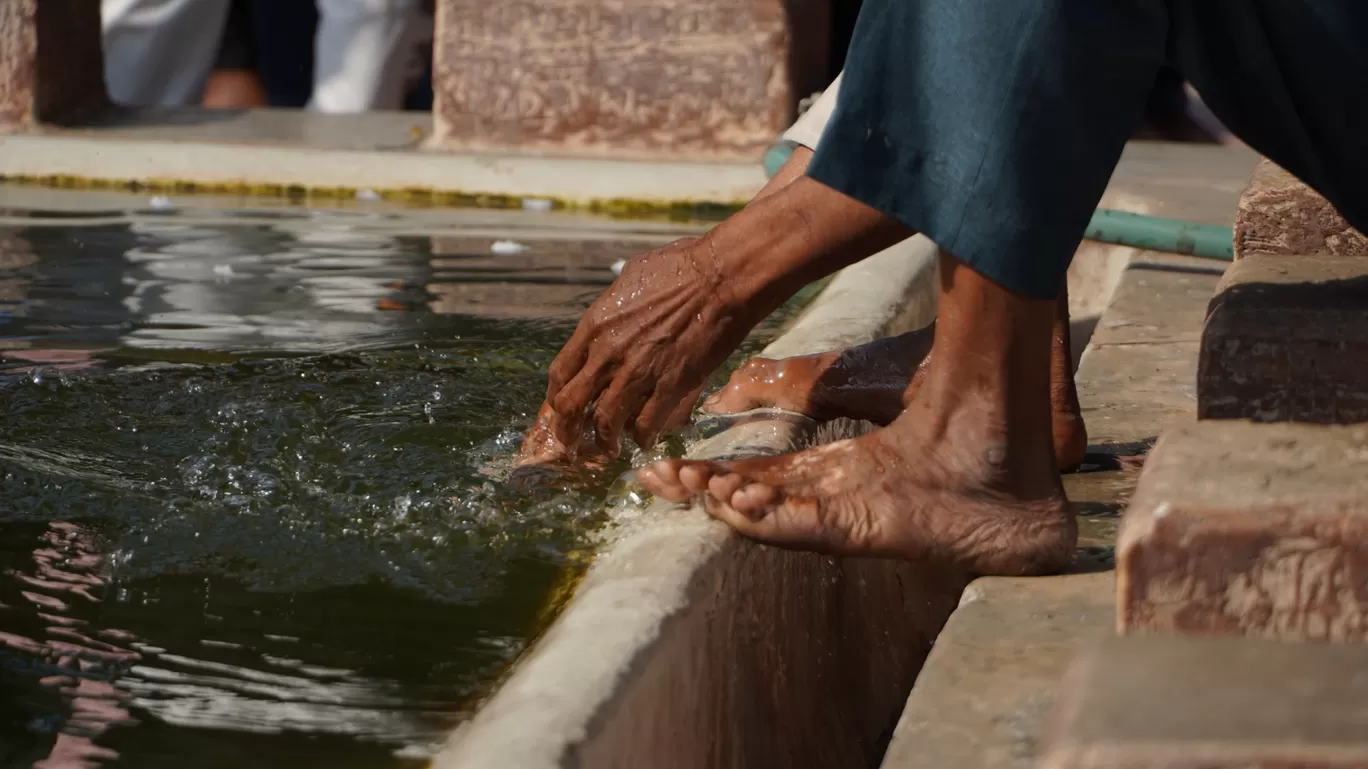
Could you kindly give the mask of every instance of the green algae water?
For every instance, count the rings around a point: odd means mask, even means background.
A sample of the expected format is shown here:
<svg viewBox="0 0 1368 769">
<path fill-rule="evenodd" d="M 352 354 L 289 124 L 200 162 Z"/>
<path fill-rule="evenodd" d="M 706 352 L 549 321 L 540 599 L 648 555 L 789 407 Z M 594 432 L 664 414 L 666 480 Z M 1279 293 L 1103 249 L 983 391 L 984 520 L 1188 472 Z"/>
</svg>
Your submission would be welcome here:
<svg viewBox="0 0 1368 769">
<path fill-rule="evenodd" d="M 0 210 L 0 706 L 0 767 L 419 767 L 543 626 L 548 607 L 584 566 L 608 486 L 626 465 L 540 483 L 512 483 L 511 457 L 545 390 L 545 370 L 580 312 L 613 278 L 608 266 L 647 244 L 599 239 L 516 241 L 484 233 L 406 234 L 403 217 L 281 209 L 194 216 L 172 211 L 70 213 Z M 775 318 L 747 346 L 753 349 L 779 327 Z"/>
</svg>

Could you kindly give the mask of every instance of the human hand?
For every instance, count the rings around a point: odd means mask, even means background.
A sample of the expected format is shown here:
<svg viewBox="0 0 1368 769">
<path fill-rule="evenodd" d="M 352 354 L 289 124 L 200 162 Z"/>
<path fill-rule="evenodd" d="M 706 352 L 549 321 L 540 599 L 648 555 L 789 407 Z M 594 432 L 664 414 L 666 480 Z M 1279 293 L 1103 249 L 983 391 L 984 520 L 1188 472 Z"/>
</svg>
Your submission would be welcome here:
<svg viewBox="0 0 1368 769">
<path fill-rule="evenodd" d="M 639 446 L 652 447 L 663 430 L 686 423 L 711 371 L 723 362 L 769 309 L 754 307 L 738 294 L 706 239 L 689 239 L 674 242 L 629 260 L 615 283 L 589 307 L 571 338 L 551 365 L 546 401 L 520 452 L 520 461 L 553 461 L 575 455 L 585 437 L 585 427 L 591 427 L 597 447 L 613 457 L 620 453 L 623 430 L 628 430 Z"/>
</svg>

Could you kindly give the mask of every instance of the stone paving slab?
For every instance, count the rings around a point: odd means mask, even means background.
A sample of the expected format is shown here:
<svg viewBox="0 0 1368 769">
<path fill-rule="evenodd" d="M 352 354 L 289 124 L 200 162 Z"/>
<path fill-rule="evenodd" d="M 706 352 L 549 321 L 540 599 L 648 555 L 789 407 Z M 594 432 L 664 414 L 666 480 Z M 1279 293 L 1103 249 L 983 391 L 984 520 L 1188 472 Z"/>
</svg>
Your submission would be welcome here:
<svg viewBox="0 0 1368 769">
<path fill-rule="evenodd" d="M 1362 769 L 1368 762 L 1368 647 L 1357 645 L 1288 644 L 1245 638 L 1206 639 L 1152 637 L 1111 639 L 1096 643 L 1074 663 L 1061 687 L 1059 703 L 1052 717 L 1041 769 Z"/>
<path fill-rule="evenodd" d="M 1211 302 L 1203 334 L 1198 380 L 1200 419 L 1253 419 L 1259 421 L 1298 421 L 1330 424 L 1368 421 L 1368 299 L 1368 259 L 1354 256 L 1253 254 L 1237 262 L 1226 275 Z"/>
<path fill-rule="evenodd" d="M 1083 642 L 1109 634 L 1113 623 L 1114 597 L 1110 571 L 1040 579 L 986 578 L 973 582 L 935 644 L 897 725 L 882 766 L 886 769 L 1030 767 L 1035 755 L 1038 730 L 1053 700 L 1053 688 Z"/>
<path fill-rule="evenodd" d="M 1267 424 L 1220 419 L 1168 431 L 1149 455 L 1122 526 L 1117 552 L 1118 628 L 1122 633 L 1173 632 L 1202 635 L 1242 634 L 1289 640 L 1362 640 L 1368 633 L 1368 437 L 1368 426 L 1340 427 L 1287 423 Z"/>
</svg>

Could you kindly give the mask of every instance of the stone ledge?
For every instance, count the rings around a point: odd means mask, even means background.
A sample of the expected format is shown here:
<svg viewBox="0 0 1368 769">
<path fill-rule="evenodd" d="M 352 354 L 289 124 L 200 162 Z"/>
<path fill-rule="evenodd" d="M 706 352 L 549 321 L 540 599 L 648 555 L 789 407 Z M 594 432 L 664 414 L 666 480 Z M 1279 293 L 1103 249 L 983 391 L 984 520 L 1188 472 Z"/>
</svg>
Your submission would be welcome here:
<svg viewBox="0 0 1368 769">
<path fill-rule="evenodd" d="M 1368 291 L 1368 259 L 1350 256 L 1304 255 L 1292 260 L 1280 255 L 1253 254 L 1231 266 L 1210 304 L 1203 334 L 1198 377 L 1199 419 L 1253 419 L 1259 421 L 1298 421 L 1330 424 L 1368 421 Z"/>
<path fill-rule="evenodd" d="M 1256 253 L 1285 255 L 1324 254 L 1355 256 L 1368 255 L 1368 237 L 1353 228 L 1330 202 L 1291 174 L 1264 158 L 1256 168 L 1240 200 L 1234 228 L 1234 247 L 1237 260 Z"/>
<path fill-rule="evenodd" d="M 1200 635 L 1253 635 L 1288 640 L 1363 640 L 1368 634 L 1368 472 L 1368 427 L 1330 427 L 1287 423 L 1261 425 L 1243 421 L 1211 421 L 1166 432 L 1150 454 L 1124 519 L 1117 550 L 1118 627 L 1121 633 L 1172 632 Z"/>
<path fill-rule="evenodd" d="M 1061 686 L 1059 702 L 1052 716 L 1041 769 L 1364 769 L 1368 764 L 1368 648 L 1360 645 L 1287 644 L 1251 639 L 1154 638 L 1111 639 L 1094 645 L 1074 663 Z"/>
</svg>

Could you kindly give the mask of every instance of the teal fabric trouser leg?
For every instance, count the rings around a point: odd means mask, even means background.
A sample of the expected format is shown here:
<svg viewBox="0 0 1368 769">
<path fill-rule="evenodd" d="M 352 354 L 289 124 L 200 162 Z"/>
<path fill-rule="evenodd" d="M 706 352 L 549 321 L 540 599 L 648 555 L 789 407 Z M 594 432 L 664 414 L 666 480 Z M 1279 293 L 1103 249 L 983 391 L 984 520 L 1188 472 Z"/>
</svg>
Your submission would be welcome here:
<svg viewBox="0 0 1368 769">
<path fill-rule="evenodd" d="M 1055 297 L 1075 249 L 1136 123 L 1160 66 L 1170 63 L 1196 85 L 1208 104 L 1235 134 L 1324 193 L 1359 228 L 1368 221 L 1368 2 L 1350 0 L 865 0 L 849 54 L 836 110 L 808 172 L 813 178 L 880 210 L 924 234 L 984 276 L 1017 293 L 1040 298 Z"/>
</svg>

